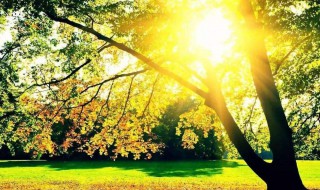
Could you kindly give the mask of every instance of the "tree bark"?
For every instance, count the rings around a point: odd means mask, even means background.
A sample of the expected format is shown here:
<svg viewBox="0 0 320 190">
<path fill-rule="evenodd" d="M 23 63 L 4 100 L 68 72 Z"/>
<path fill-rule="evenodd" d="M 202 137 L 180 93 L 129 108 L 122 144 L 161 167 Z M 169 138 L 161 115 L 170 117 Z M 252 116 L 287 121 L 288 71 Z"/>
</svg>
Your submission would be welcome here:
<svg viewBox="0 0 320 190">
<path fill-rule="evenodd" d="M 216 79 L 214 71 L 212 69 L 208 69 L 207 72 L 208 79 L 207 77 L 208 82 L 207 82 L 209 90 L 208 96 L 205 98 L 206 100 L 205 104 L 214 110 L 218 116 L 226 131 L 232 143 L 234 144 L 242 158 L 243 158 L 252 170 L 262 179 L 267 177 L 265 172 L 268 168 L 269 164 L 259 157 L 254 151 L 242 133 L 239 127 L 232 116 L 228 109 L 223 95 L 221 89 L 220 85 L 217 79 Z"/>
<path fill-rule="evenodd" d="M 281 102 L 280 97 L 275 84 L 267 54 L 264 42 L 263 34 L 255 18 L 251 3 L 249 0 L 242 0 L 240 5 L 242 13 L 249 31 L 251 32 L 246 45 L 251 67 L 251 71 L 254 83 L 257 93 L 259 99 L 268 124 L 270 135 L 270 148 L 273 154 L 273 160 L 267 171 L 266 169 L 266 178 L 261 178 L 267 183 L 268 189 L 298 189 L 296 190 L 306 189 L 301 180 L 296 163 L 292 137 L 292 132 L 287 122 Z"/>
</svg>

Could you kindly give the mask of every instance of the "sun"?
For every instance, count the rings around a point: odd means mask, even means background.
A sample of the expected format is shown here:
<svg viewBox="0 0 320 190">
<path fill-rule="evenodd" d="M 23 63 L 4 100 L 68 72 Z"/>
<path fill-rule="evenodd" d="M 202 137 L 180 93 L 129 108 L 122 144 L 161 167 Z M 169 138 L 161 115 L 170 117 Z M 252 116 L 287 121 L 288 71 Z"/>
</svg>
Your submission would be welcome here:
<svg viewBox="0 0 320 190">
<path fill-rule="evenodd" d="M 231 51 L 232 43 L 229 42 L 232 36 L 231 23 L 228 19 L 225 18 L 221 10 L 217 9 L 205 15 L 202 19 L 197 22 L 193 35 L 194 42 L 197 48 L 201 51 L 208 51 L 210 55 L 209 56 L 210 60 L 215 62 L 219 62 L 223 61 L 223 57 L 227 52 Z"/>
</svg>

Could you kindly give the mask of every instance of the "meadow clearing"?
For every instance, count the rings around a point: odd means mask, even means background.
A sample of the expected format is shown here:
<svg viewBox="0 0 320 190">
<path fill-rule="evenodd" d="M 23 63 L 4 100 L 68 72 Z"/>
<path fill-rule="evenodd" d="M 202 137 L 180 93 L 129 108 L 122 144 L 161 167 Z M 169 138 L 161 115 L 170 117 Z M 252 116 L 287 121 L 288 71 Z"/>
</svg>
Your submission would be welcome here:
<svg viewBox="0 0 320 190">
<path fill-rule="evenodd" d="M 220 161 L 128 161 L 26 161 L 0 161 L 0 189 L 64 189 L 149 189 L 153 189 L 157 190 L 164 189 L 179 189 L 183 190 L 192 189 L 263 189 L 267 187 L 252 171 L 242 160 L 222 160 Z M 320 189 L 320 161 L 298 161 L 301 176 L 306 186 L 310 189 Z"/>
</svg>

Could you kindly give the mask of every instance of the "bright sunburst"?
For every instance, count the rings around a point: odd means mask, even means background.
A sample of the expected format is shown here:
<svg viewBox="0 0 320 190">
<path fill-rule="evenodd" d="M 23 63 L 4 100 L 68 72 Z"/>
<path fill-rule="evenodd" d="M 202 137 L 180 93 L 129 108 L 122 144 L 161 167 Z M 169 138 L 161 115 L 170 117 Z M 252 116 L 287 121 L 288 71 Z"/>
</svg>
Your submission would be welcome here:
<svg viewBox="0 0 320 190">
<path fill-rule="evenodd" d="M 231 22 L 225 18 L 221 10 L 218 9 L 213 11 L 206 15 L 203 19 L 199 21 L 195 29 L 194 36 L 193 38 L 197 47 L 210 53 L 210 60 L 214 62 L 220 62 L 223 60 L 223 56 L 229 51 L 231 51 L 232 43 L 231 45 L 229 41 L 231 37 L 232 33 L 231 27 Z"/>
</svg>

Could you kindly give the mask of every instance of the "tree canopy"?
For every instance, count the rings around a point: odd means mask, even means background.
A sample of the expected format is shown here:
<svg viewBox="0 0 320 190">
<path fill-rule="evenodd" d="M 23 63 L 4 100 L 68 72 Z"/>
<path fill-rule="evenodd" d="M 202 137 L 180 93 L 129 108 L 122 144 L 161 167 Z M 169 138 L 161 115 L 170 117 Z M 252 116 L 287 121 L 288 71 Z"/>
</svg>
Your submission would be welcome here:
<svg viewBox="0 0 320 190">
<path fill-rule="evenodd" d="M 152 132 L 157 126 L 168 106 L 190 97 L 200 104 L 196 108 L 181 114 L 179 123 L 176 127 L 176 134 L 182 135 L 183 145 L 191 147 L 197 142 L 198 136 L 195 131 L 202 130 L 205 138 L 212 129 L 216 138 L 224 138 L 227 134 L 242 156 L 251 167 L 258 163 L 266 165 L 259 161 L 247 161 L 255 157 L 255 153 L 271 149 L 276 160 L 283 156 L 277 146 L 280 141 L 273 137 L 279 134 L 291 135 L 287 126 L 286 116 L 292 132 L 296 158 L 318 159 L 320 155 L 319 145 L 319 106 L 320 96 L 319 77 L 320 69 L 319 52 L 320 6 L 318 0 L 302 1 L 245 0 L 235 1 L 178 1 L 136 0 L 113 1 L 93 0 L 85 1 L 47 0 L 6 1 L 0 0 L 1 31 L 8 34 L 1 42 L 0 103 L 0 145 L 7 145 L 13 152 L 16 147 L 21 147 L 27 152 L 32 152 L 35 157 L 42 154 L 59 155 L 74 149 L 92 155 L 96 152 L 110 156 L 114 159 L 119 156 L 126 157 L 131 153 L 136 160 L 140 158 L 142 153 L 147 158 L 164 147 Z M 256 173 L 263 178 L 263 174 L 257 168 Z M 291 146 L 291 138 L 285 146 Z"/>
</svg>

